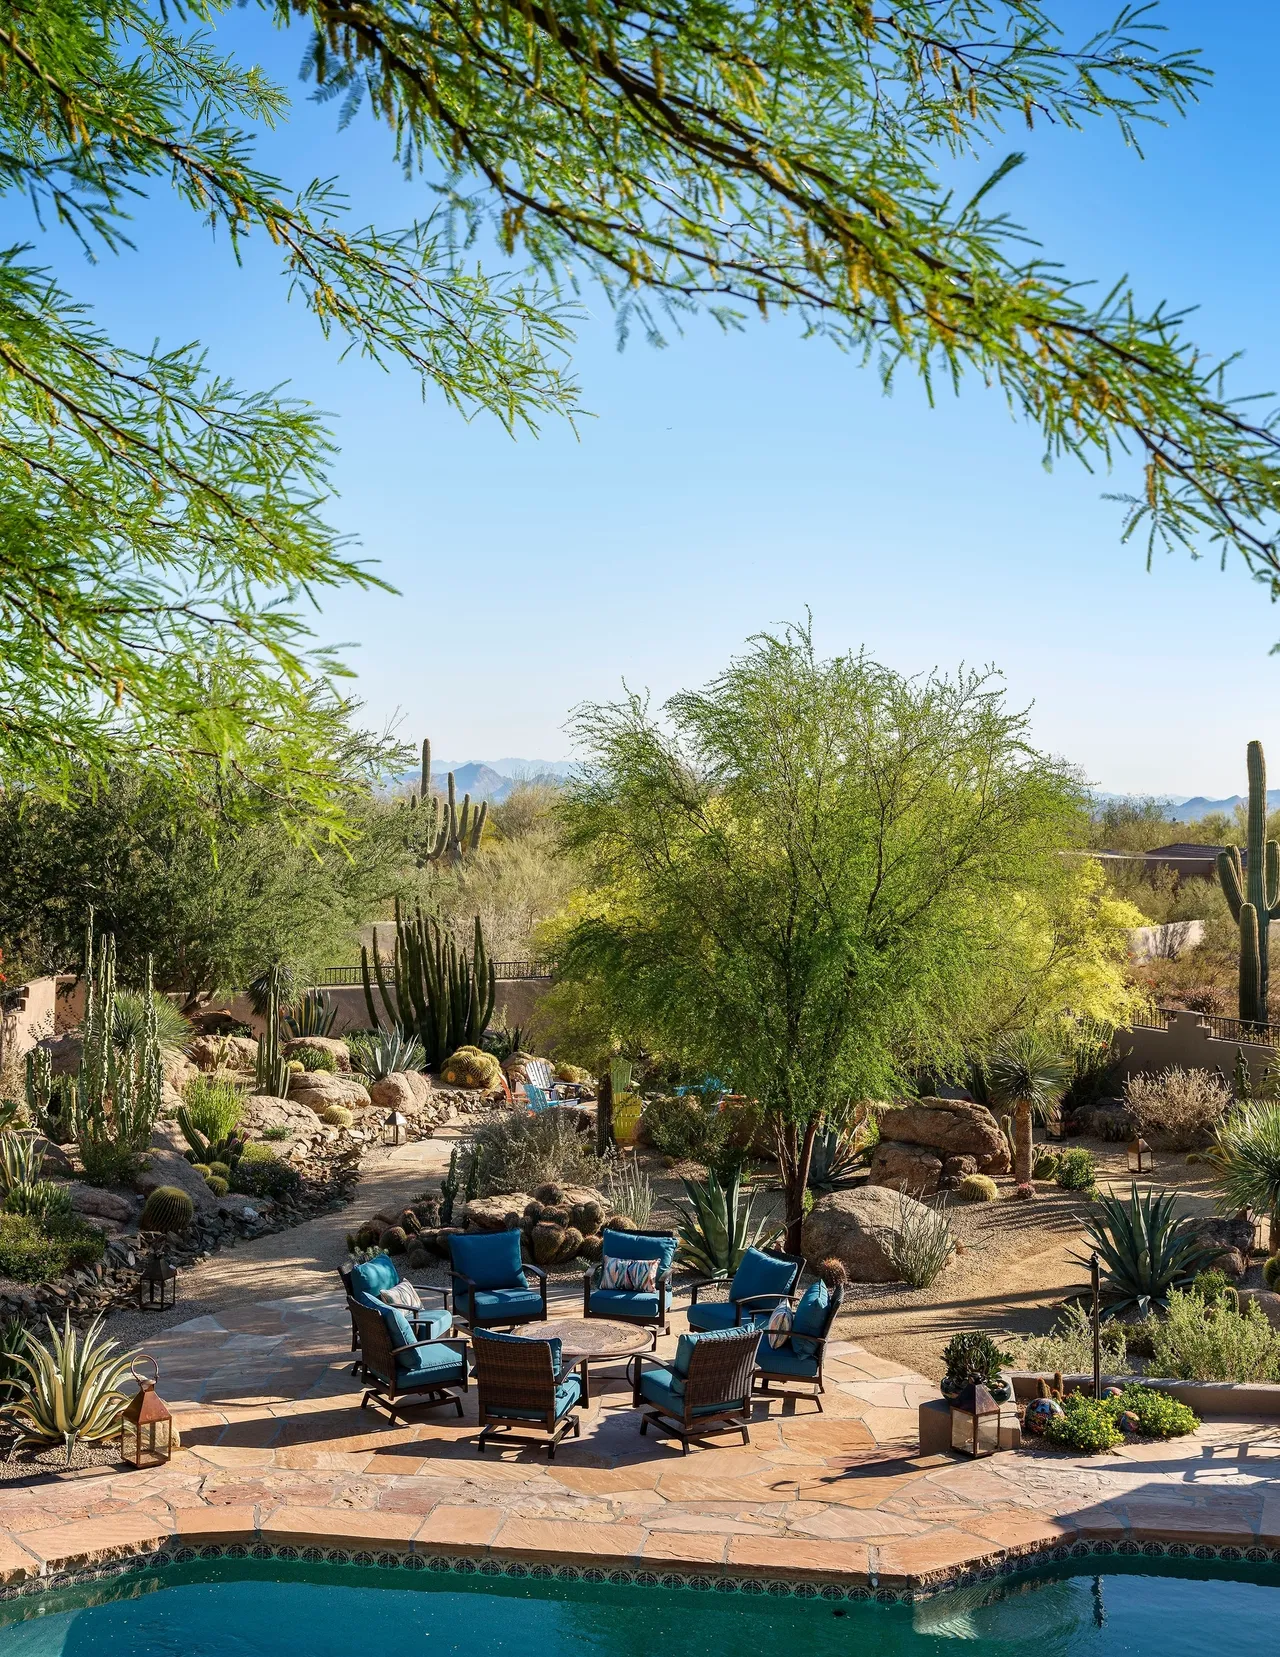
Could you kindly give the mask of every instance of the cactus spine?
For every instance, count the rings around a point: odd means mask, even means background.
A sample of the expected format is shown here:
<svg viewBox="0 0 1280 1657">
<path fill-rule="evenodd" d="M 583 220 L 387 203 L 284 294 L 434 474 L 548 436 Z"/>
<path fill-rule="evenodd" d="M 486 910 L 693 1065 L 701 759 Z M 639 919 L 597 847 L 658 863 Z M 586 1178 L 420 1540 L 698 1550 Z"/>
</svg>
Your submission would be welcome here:
<svg viewBox="0 0 1280 1657">
<path fill-rule="evenodd" d="M 1280 843 L 1266 837 L 1267 799 L 1265 760 L 1260 742 L 1250 741 L 1247 752 L 1249 790 L 1246 858 L 1243 862 L 1238 848 L 1230 847 L 1219 854 L 1217 862 L 1219 880 L 1239 930 L 1239 1017 L 1242 1022 L 1260 1024 L 1268 1021 L 1269 961 L 1269 926 L 1280 911 Z"/>
<path fill-rule="evenodd" d="M 266 1025 L 263 1036 L 259 1040 L 255 1071 L 255 1083 L 258 1094 L 276 1097 L 287 1097 L 290 1071 L 287 1060 L 280 1053 L 280 1018 L 281 976 L 278 968 L 272 968 L 268 976 L 267 1003 L 265 1013 Z"/>
<path fill-rule="evenodd" d="M 416 1034 L 422 1043 L 428 1068 L 437 1069 L 459 1046 L 477 1046 L 492 1015 L 496 991 L 495 969 L 485 946 L 479 916 L 474 919 L 471 956 L 460 950 L 453 937 L 418 907 L 412 919 L 403 918 L 397 901 L 395 917 L 396 937 L 392 985 L 388 986 L 374 928 L 372 969 L 390 1026 Z M 374 1002 L 369 949 L 362 946 L 361 965 L 366 1001 L 375 1025 L 381 1025 Z"/>
<path fill-rule="evenodd" d="M 446 800 L 442 801 L 431 790 L 431 743 L 425 738 L 422 744 L 421 771 L 419 791 L 409 799 L 409 811 L 422 814 L 414 820 L 410 833 L 419 867 L 434 864 L 456 865 L 479 846 L 487 814 L 487 801 L 473 808 L 468 795 L 464 795 L 461 811 L 457 804 L 455 776 L 451 771 L 446 777 Z"/>
</svg>

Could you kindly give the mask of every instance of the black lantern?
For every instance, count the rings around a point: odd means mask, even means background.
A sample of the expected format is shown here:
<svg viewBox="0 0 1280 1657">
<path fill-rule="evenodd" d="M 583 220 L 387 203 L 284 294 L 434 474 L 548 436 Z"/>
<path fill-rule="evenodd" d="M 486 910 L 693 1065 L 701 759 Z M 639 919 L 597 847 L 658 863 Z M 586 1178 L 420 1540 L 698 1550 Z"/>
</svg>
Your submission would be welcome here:
<svg viewBox="0 0 1280 1657">
<path fill-rule="evenodd" d="M 1154 1157 L 1150 1146 L 1142 1137 L 1137 1137 L 1127 1145 L 1127 1166 L 1130 1173 L 1150 1173 L 1154 1166 Z"/>
<path fill-rule="evenodd" d="M 992 1454 L 999 1448 L 999 1421 L 1000 1407 L 984 1384 L 977 1382 L 966 1385 L 951 1402 L 951 1448 L 977 1458 Z"/>
<path fill-rule="evenodd" d="M 402 1145 L 407 1142 L 408 1118 L 398 1110 L 392 1110 L 388 1113 L 384 1126 L 383 1144 L 390 1146 Z"/>
<path fill-rule="evenodd" d="M 1066 1139 L 1064 1121 L 1060 1115 L 1055 1114 L 1047 1119 L 1044 1125 L 1045 1139 L 1051 1142 L 1060 1143 Z"/>
<path fill-rule="evenodd" d="M 146 1258 L 140 1272 L 137 1288 L 139 1309 L 167 1310 L 176 1304 L 176 1291 L 177 1267 L 167 1263 L 161 1254 L 153 1253 Z"/>
<path fill-rule="evenodd" d="M 121 1458 L 138 1469 L 161 1465 L 171 1459 L 173 1447 L 173 1425 L 170 1412 L 156 1390 L 158 1379 L 158 1365 L 151 1355 L 141 1354 L 132 1362 L 131 1373 L 138 1384 L 138 1391 L 126 1406 L 121 1419 Z M 150 1378 L 138 1373 L 139 1364 L 150 1364 L 153 1372 Z"/>
</svg>

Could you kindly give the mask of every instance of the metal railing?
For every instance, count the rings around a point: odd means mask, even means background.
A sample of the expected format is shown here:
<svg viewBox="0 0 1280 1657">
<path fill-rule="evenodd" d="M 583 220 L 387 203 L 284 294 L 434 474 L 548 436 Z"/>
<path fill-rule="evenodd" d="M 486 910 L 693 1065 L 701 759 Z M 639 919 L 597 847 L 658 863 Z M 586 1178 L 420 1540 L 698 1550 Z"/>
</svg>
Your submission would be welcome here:
<svg viewBox="0 0 1280 1657">
<path fill-rule="evenodd" d="M 1209 1028 L 1212 1037 L 1219 1040 L 1263 1046 L 1280 1047 L 1280 1025 L 1267 1023 L 1259 1024 L 1224 1016 L 1197 1012 L 1185 1008 L 1159 1007 L 1149 1015 L 1135 1019 L 1130 1027 L 1164 1031 L 1168 1029 L 1170 1018 L 1177 1014 L 1190 1014 Z"/>
<path fill-rule="evenodd" d="M 548 980 L 554 976 L 555 963 L 523 961 L 495 961 L 495 975 L 498 980 Z M 358 964 L 354 966 L 340 966 L 319 969 L 315 975 L 316 987 L 360 987 L 362 983 L 361 969 Z"/>
</svg>

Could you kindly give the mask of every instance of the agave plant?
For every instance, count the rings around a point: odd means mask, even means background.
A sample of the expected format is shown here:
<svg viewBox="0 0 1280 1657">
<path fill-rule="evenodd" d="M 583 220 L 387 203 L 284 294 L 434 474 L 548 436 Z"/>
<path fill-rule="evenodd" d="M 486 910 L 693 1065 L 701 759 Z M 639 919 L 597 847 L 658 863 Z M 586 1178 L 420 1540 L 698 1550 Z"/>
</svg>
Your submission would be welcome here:
<svg viewBox="0 0 1280 1657">
<path fill-rule="evenodd" d="M 425 1053 L 421 1043 L 416 1036 L 397 1028 L 389 1031 L 360 1032 L 348 1037 L 348 1047 L 360 1071 L 374 1080 L 381 1080 L 392 1073 L 422 1069 L 425 1063 Z"/>
<path fill-rule="evenodd" d="M 15 1186 L 28 1186 L 40 1179 L 45 1145 L 38 1134 L 10 1130 L 0 1133 L 0 1197 L 6 1197 Z"/>
<path fill-rule="evenodd" d="M 870 1147 L 866 1138 L 856 1130 L 852 1132 L 832 1127 L 819 1132 L 813 1142 L 808 1183 L 810 1189 L 816 1192 L 829 1192 L 847 1186 L 859 1170 L 865 1165 Z"/>
<path fill-rule="evenodd" d="M 119 1343 L 103 1338 L 103 1318 L 96 1319 L 82 1337 L 74 1328 L 68 1311 L 61 1331 L 48 1319 L 49 1343 L 31 1339 L 24 1352 L 15 1355 L 14 1362 L 20 1367 L 19 1396 L 5 1411 L 20 1429 L 18 1443 L 64 1443 L 69 1464 L 78 1441 L 98 1442 L 116 1434 L 127 1397 L 121 1387 L 130 1375 L 131 1357 L 117 1354 Z"/>
<path fill-rule="evenodd" d="M 1224 1119 L 1217 1128 L 1215 1142 L 1209 1154 L 1219 1188 L 1219 1206 L 1230 1214 L 1246 1208 L 1270 1217 L 1270 1240 L 1273 1253 L 1280 1247 L 1280 1104 L 1253 1102 Z"/>
<path fill-rule="evenodd" d="M 18 1317 L 8 1318 L 0 1330 L 0 1404 L 6 1403 L 21 1392 L 23 1373 L 19 1361 L 30 1348 L 30 1332 Z"/>
<path fill-rule="evenodd" d="M 1140 1193 L 1134 1181 L 1127 1201 L 1110 1192 L 1096 1199 L 1100 1214 L 1090 1218 L 1086 1231 L 1104 1266 L 1108 1316 L 1133 1305 L 1145 1316 L 1153 1306 L 1167 1311 L 1170 1292 L 1185 1286 L 1221 1252 L 1201 1244 L 1190 1219 L 1176 1217 L 1174 1193 Z M 1074 1255 L 1075 1263 L 1089 1265 L 1087 1256 Z"/>
<path fill-rule="evenodd" d="M 710 1171 L 705 1182 L 681 1180 L 690 1205 L 675 1204 L 680 1215 L 678 1252 L 680 1260 L 705 1276 L 731 1276 L 749 1248 L 765 1248 L 779 1237 L 783 1228 L 753 1216 L 753 1198 L 743 1196 L 736 1173 L 723 1181 Z"/>
<path fill-rule="evenodd" d="M 337 1009 L 331 997 L 325 991 L 312 989 L 305 992 L 297 1003 L 286 1013 L 284 1023 L 293 1037 L 317 1036 L 328 1037 L 337 1019 Z"/>
</svg>

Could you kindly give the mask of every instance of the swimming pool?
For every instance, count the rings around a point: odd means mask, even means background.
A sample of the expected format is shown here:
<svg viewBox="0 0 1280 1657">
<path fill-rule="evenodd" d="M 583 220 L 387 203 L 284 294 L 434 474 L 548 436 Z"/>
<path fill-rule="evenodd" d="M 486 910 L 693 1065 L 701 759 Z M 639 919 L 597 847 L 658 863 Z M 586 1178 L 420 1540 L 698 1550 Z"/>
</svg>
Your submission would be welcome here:
<svg viewBox="0 0 1280 1657">
<path fill-rule="evenodd" d="M 1280 1566 L 1200 1566 L 1191 1561 L 1107 1560 L 1066 1564 L 940 1595 L 912 1605 L 671 1589 L 476 1577 L 273 1560 L 195 1561 L 11 1600 L 0 1606 L 0 1657 L 849 1657 L 941 1657 L 962 1641 L 1040 1657 L 1196 1657 L 1223 1647 L 1234 1657 L 1272 1657 L 1280 1624 Z"/>
</svg>

